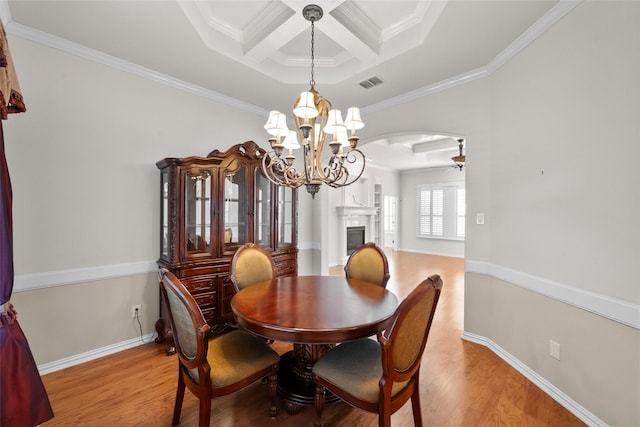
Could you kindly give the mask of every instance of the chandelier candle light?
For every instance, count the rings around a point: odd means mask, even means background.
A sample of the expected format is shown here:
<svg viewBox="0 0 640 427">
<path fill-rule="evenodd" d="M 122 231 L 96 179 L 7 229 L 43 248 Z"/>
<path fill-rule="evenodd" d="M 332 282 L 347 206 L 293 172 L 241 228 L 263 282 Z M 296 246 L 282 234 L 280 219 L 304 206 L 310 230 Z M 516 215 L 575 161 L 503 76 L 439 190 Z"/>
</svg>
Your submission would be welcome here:
<svg viewBox="0 0 640 427">
<path fill-rule="evenodd" d="M 278 185 L 294 188 L 304 185 L 313 198 L 323 183 L 335 188 L 349 185 L 358 180 L 364 171 L 365 163 L 365 156 L 357 147 L 359 139 L 356 135 L 356 130 L 365 127 L 358 108 L 354 107 L 349 108 L 344 122 L 340 110 L 332 109 L 332 105 L 315 90 L 314 69 L 314 23 L 323 17 L 323 9 L 316 5 L 306 5 L 302 13 L 305 19 L 311 22 L 311 71 L 310 90 L 301 93 L 293 107 L 293 117 L 298 131 L 292 131 L 287 128 L 286 115 L 278 111 L 271 111 L 264 127 L 270 136 L 271 151 L 263 159 L 263 169 L 267 178 Z M 294 151 L 302 146 L 303 152 L 303 170 L 296 169 L 294 162 L 296 158 Z M 327 164 L 323 164 L 323 150 L 326 141 L 331 149 Z"/>
</svg>

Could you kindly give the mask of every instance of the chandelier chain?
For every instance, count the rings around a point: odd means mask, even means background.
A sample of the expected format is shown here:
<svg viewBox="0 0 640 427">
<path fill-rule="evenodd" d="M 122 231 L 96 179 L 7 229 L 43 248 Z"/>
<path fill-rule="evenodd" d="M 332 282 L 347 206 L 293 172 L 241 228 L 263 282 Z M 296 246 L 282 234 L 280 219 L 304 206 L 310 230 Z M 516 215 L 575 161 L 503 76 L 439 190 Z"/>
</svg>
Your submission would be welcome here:
<svg viewBox="0 0 640 427">
<path fill-rule="evenodd" d="M 315 34 L 314 27 L 314 22 L 312 19 L 311 24 L 311 78 L 310 83 L 309 81 L 311 87 L 314 88 L 315 84 L 314 75 L 314 32 Z"/>
</svg>

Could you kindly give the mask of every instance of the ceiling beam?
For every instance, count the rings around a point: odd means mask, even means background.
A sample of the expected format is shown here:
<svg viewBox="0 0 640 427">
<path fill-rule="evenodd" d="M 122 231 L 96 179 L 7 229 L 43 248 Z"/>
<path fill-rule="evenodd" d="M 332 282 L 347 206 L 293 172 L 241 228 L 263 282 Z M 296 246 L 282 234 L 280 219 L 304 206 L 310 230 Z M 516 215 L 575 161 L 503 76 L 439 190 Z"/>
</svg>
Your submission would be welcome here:
<svg viewBox="0 0 640 427">
<path fill-rule="evenodd" d="M 439 140 L 413 144 L 411 148 L 414 154 L 419 153 L 450 150 L 458 147 L 458 141 L 453 138 L 450 137 Z"/>
</svg>

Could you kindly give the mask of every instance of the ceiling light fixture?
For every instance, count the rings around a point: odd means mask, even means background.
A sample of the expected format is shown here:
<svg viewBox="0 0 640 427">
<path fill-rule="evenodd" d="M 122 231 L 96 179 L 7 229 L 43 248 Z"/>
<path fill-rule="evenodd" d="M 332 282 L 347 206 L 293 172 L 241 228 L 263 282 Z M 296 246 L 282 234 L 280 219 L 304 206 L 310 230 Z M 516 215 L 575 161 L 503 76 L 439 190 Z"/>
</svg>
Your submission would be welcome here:
<svg viewBox="0 0 640 427">
<path fill-rule="evenodd" d="M 455 166 L 459 168 L 461 172 L 462 170 L 465 165 L 465 155 L 463 155 L 463 145 L 464 139 L 460 138 L 459 140 L 458 138 L 459 155 L 457 156 L 452 157 L 452 159 L 455 163 Z"/>
<path fill-rule="evenodd" d="M 314 23 L 322 18 L 323 12 L 321 7 L 313 4 L 305 6 L 302 12 L 305 19 L 311 22 L 311 71 L 310 90 L 301 93 L 294 105 L 293 117 L 298 131 L 290 131 L 287 127 L 285 114 L 272 110 L 264 127 L 271 136 L 269 140 L 272 150 L 263 159 L 263 169 L 267 178 L 278 185 L 297 188 L 304 184 L 313 198 L 323 183 L 334 188 L 346 186 L 358 180 L 364 171 L 365 163 L 365 156 L 357 147 L 358 139 L 355 131 L 365 126 L 358 108 L 354 107 L 349 108 L 344 122 L 340 110 L 332 109 L 332 105 L 315 90 L 314 69 Z M 294 150 L 301 147 L 300 140 L 303 150 L 303 170 L 299 171 L 294 164 L 295 159 Z M 326 141 L 331 149 L 327 163 L 323 164 L 323 149 Z M 333 135 L 329 140 L 328 135 Z"/>
</svg>

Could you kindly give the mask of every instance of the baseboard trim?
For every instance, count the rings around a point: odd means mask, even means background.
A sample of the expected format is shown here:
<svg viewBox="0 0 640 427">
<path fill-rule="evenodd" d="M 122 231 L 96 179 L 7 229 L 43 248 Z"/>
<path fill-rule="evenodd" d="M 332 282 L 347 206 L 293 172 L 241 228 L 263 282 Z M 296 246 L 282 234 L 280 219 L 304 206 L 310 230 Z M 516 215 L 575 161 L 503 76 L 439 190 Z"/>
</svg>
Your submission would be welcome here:
<svg viewBox="0 0 640 427">
<path fill-rule="evenodd" d="M 604 295 L 567 285 L 495 264 L 467 259 L 465 263 L 465 273 L 472 273 L 490 276 L 528 290 L 593 313 L 636 329 L 640 329 L 640 305 L 621 300 Z"/>
<path fill-rule="evenodd" d="M 462 255 L 458 253 L 448 253 L 429 251 L 417 250 L 413 248 L 399 248 L 394 251 L 412 252 L 427 255 L 441 256 L 445 257 L 460 258 L 464 258 L 464 255 Z"/>
<path fill-rule="evenodd" d="M 151 342 L 155 337 L 155 332 L 146 335 L 110 345 L 83 353 L 44 364 L 38 366 L 39 374 L 43 375 L 54 372 L 83 363 L 106 356 Z"/>
<path fill-rule="evenodd" d="M 529 380 L 561 405 L 589 426 L 598 427 L 607 427 L 607 424 L 585 408 L 579 404 L 544 378 L 538 374 L 508 352 L 488 338 L 464 331 L 461 339 L 485 346 L 515 369 Z"/>
</svg>

